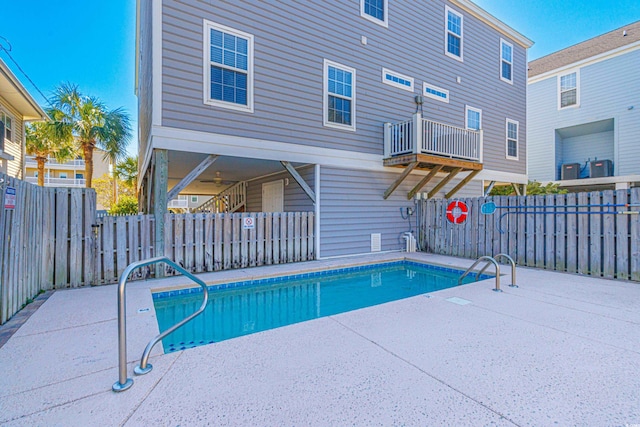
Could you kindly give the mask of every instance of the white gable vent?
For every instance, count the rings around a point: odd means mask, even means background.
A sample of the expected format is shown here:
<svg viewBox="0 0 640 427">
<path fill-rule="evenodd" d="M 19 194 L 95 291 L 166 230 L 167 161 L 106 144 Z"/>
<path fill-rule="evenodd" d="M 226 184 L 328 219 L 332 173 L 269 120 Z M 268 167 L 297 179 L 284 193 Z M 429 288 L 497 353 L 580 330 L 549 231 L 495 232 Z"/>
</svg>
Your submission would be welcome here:
<svg viewBox="0 0 640 427">
<path fill-rule="evenodd" d="M 380 252 L 381 250 L 381 233 L 372 233 L 371 236 L 371 252 Z"/>
</svg>

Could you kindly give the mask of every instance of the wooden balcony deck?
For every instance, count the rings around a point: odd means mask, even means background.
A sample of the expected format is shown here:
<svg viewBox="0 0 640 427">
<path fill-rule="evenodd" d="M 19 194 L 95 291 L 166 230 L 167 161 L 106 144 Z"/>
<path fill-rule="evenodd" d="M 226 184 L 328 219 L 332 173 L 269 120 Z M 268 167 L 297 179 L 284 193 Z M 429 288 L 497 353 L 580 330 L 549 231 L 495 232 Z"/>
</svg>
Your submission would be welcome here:
<svg viewBox="0 0 640 427">
<path fill-rule="evenodd" d="M 461 172 L 468 172 L 466 176 L 451 190 L 446 195 L 447 199 L 452 196 L 477 175 L 484 168 L 481 161 L 482 145 L 482 131 L 464 129 L 423 119 L 418 112 L 411 120 L 397 124 L 385 124 L 385 157 L 382 164 L 386 167 L 404 168 L 403 172 L 393 184 L 388 188 L 383 197 L 388 198 L 399 185 L 415 170 L 426 170 L 430 172 L 407 194 L 407 199 L 411 199 L 428 183 L 436 179 L 440 180 L 429 192 L 427 198 L 432 197 Z"/>
</svg>

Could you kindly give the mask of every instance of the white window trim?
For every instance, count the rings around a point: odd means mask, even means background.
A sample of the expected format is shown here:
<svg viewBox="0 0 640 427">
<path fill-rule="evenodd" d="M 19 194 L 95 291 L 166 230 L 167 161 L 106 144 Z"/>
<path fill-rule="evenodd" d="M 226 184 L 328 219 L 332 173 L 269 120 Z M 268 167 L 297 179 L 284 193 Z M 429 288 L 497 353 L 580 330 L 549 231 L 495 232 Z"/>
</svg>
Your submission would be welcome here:
<svg viewBox="0 0 640 427">
<path fill-rule="evenodd" d="M 448 6 L 445 6 L 445 14 L 444 16 L 445 20 L 444 45 L 444 49 L 445 55 L 461 62 L 463 62 L 464 42 L 464 16 L 460 13 L 456 11 Z M 448 51 L 448 36 L 449 32 L 448 27 L 448 16 L 449 12 L 450 12 L 460 17 L 461 26 L 460 43 L 460 56 L 456 56 Z"/>
<path fill-rule="evenodd" d="M 382 83 L 399 88 L 407 91 L 414 92 L 414 78 L 393 71 L 382 67 Z M 396 82 L 390 81 L 385 78 L 388 73 L 392 75 L 408 81 L 411 83 L 410 87 L 400 84 Z"/>
<path fill-rule="evenodd" d="M 557 76 L 557 104 L 558 110 L 562 110 L 580 107 L 580 69 L 575 69 L 570 71 L 562 73 Z M 576 75 L 576 104 L 568 106 L 562 107 L 561 104 L 561 78 L 568 75 L 573 74 L 574 72 Z"/>
<path fill-rule="evenodd" d="M 254 113 L 254 36 L 250 34 L 204 19 L 203 22 L 203 102 L 204 104 L 227 109 L 250 113 Z M 243 105 L 219 100 L 210 99 L 211 74 L 210 47 L 210 29 L 215 29 L 223 32 L 232 34 L 239 37 L 247 39 L 248 44 L 247 67 L 247 106 Z"/>
<path fill-rule="evenodd" d="M 519 160 L 519 133 L 520 129 L 519 125 L 519 121 L 513 120 L 507 118 L 505 124 L 505 149 L 506 159 L 513 160 Z M 516 140 L 515 138 L 516 144 L 516 150 L 517 156 L 509 156 L 509 124 L 516 124 L 517 129 Z"/>
<path fill-rule="evenodd" d="M 388 29 L 388 0 L 384 0 L 383 4 L 384 12 L 384 20 L 380 20 L 370 15 L 365 13 L 365 0 L 360 0 L 360 16 L 368 20 L 384 27 Z"/>
<path fill-rule="evenodd" d="M 449 91 L 445 89 L 436 86 L 425 82 L 423 82 L 423 95 L 429 98 L 434 99 L 441 102 L 448 103 L 449 103 Z M 427 92 L 427 88 L 431 88 L 444 93 L 446 94 L 446 99 L 443 98 L 433 94 Z"/>
<path fill-rule="evenodd" d="M 323 68 L 323 126 L 348 131 L 356 131 L 356 71 L 355 69 L 327 59 L 324 59 Z M 352 92 L 351 103 L 352 107 L 351 118 L 351 125 L 347 125 L 331 122 L 328 119 L 328 106 L 329 104 L 328 99 L 329 95 L 328 90 L 328 67 L 330 66 L 341 69 L 352 73 Z"/>
<path fill-rule="evenodd" d="M 500 80 L 513 85 L 514 69 L 514 53 L 513 44 L 512 44 L 501 38 L 500 39 L 499 63 L 499 70 Z M 502 65 L 503 61 L 509 63 L 511 66 L 511 79 L 505 78 L 502 74 Z M 511 60 L 510 62 L 503 59 L 502 54 L 502 49 L 503 45 L 508 45 L 511 49 Z"/>
<path fill-rule="evenodd" d="M 5 126 L 5 133 L 3 136 L 2 134 L 3 142 L 8 141 L 13 144 L 14 135 L 15 135 L 14 123 L 16 123 L 15 118 L 13 115 L 6 110 L 2 108 L 0 109 L 0 113 L 4 116 L 6 116 L 10 118 L 12 124 L 11 129 L 11 139 L 9 139 L 5 138 L 6 133 L 6 120 L 1 120 L 4 122 Z M 1 118 L 4 119 L 4 117 Z M 0 146 L 2 145 L 1 143 Z"/>
<path fill-rule="evenodd" d="M 482 110 L 468 105 L 465 105 L 465 114 L 464 119 L 465 125 L 465 129 L 468 129 L 475 130 L 468 127 L 468 112 L 470 111 L 474 111 L 479 113 L 479 127 L 478 131 L 483 129 L 482 122 Z"/>
</svg>

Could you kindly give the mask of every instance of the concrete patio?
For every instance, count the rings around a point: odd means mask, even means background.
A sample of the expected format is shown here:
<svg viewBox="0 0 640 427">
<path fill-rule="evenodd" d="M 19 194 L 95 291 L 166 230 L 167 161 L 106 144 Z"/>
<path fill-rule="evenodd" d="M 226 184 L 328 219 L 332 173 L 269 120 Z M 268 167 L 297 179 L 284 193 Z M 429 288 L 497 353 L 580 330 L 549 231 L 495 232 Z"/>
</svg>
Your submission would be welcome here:
<svg viewBox="0 0 640 427">
<path fill-rule="evenodd" d="M 141 377 L 131 373 L 148 341 L 158 332 L 150 290 L 188 283 L 183 277 L 131 283 L 128 289 L 128 371 L 135 383 L 130 390 L 115 394 L 110 387 L 118 379 L 116 285 L 59 291 L 50 296 L 0 349 L 0 424 L 11 426 L 117 426 L 281 425 L 302 426 L 389 425 L 423 426 L 466 425 L 543 426 L 559 425 L 618 426 L 640 424 L 640 283 L 611 281 L 518 267 L 518 288 L 510 288 L 509 268 L 503 268 L 503 293 L 492 292 L 494 280 L 488 280 L 165 355 L 157 347 L 152 356 L 153 371 Z M 228 281 L 255 276 L 286 274 L 295 271 L 343 266 L 363 261 L 401 259 L 405 254 L 391 254 L 362 258 L 349 258 L 203 274 L 204 281 Z M 422 254 L 410 254 L 411 259 L 466 268 L 471 260 Z"/>
</svg>

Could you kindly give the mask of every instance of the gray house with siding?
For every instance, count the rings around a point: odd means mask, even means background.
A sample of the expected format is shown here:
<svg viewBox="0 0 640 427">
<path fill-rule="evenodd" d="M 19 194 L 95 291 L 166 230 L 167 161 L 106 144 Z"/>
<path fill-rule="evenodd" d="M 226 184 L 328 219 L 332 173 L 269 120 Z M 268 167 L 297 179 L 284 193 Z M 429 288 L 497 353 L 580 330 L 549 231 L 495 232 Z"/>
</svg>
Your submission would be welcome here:
<svg viewBox="0 0 640 427">
<path fill-rule="evenodd" d="M 640 185 L 640 62 L 640 21 L 639 21 L 533 61 L 529 65 L 527 137 L 529 153 L 528 158 L 529 178 L 544 182 L 550 181 L 559 183 L 561 187 L 576 191 L 586 191 L 610 189 L 622 189 Z"/>
<path fill-rule="evenodd" d="M 165 212 L 167 202 L 181 193 L 222 197 L 233 193 L 239 202 L 225 207 L 226 211 L 315 211 L 316 256 L 325 257 L 403 249 L 402 234 L 410 228 L 405 214 L 417 198 L 479 196 L 491 183 L 509 183 L 518 188 L 526 183 L 526 113 L 527 49 L 532 42 L 470 1 L 353 0 L 337 2 L 299 1 L 260 2 L 254 1 L 138 0 L 136 81 L 139 104 L 139 156 L 141 207 L 151 213 Z"/>
</svg>

